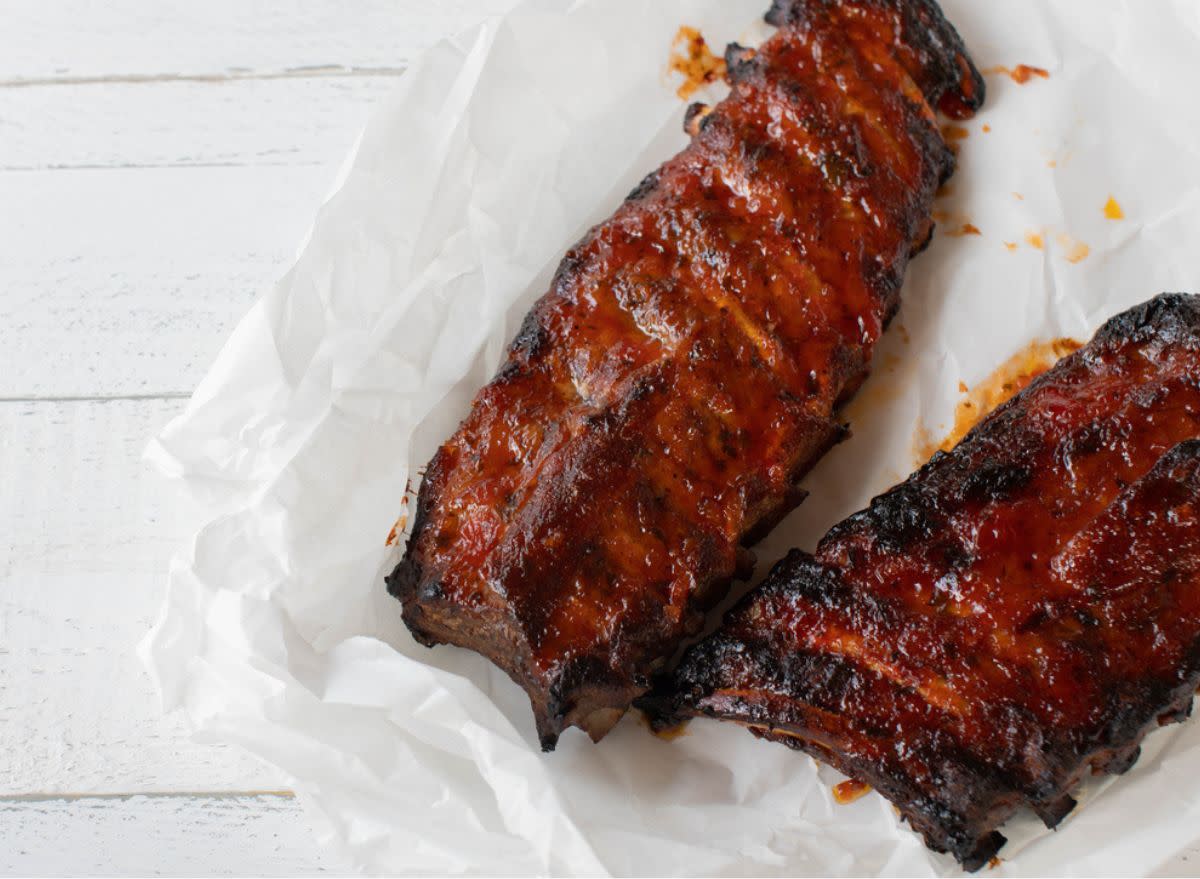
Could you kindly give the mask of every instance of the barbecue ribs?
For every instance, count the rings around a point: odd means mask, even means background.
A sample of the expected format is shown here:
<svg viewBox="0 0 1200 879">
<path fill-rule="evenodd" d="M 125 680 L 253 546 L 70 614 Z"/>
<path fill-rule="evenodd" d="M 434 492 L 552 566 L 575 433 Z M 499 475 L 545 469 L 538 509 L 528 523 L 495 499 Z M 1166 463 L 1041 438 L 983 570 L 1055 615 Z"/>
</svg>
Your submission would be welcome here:
<svg viewBox="0 0 1200 879">
<path fill-rule="evenodd" d="M 598 740 L 648 686 L 650 677 L 752 562 L 746 547 L 803 499 L 797 481 L 845 432 L 834 413 L 865 378 L 873 345 L 897 308 L 905 265 L 931 236 L 931 199 L 954 166 L 932 109 L 963 119 L 980 106 L 984 84 L 933 0 L 779 0 L 767 15 L 778 31 L 757 51 L 731 46 L 727 52 L 731 96 L 713 108 L 694 106 L 687 115 L 691 145 L 644 180 L 614 214 L 568 252 L 548 292 L 530 311 L 494 380 L 477 395 L 471 413 L 428 465 L 405 557 L 387 581 L 411 632 L 424 644 L 449 643 L 474 649 L 500 666 L 528 692 L 543 748 L 552 749 L 562 729 L 577 724 Z"/>
<path fill-rule="evenodd" d="M 1200 296 L 1165 295 L 1110 320 L 1088 346 L 1065 359 L 977 426 L 951 453 L 938 453 L 916 474 L 837 526 L 821 541 L 814 557 L 794 550 L 731 614 L 718 633 L 688 651 L 664 697 L 666 714 L 711 716 L 741 722 L 758 735 L 804 750 L 873 786 L 894 803 L 932 849 L 951 852 L 970 870 L 984 864 L 1005 842 L 997 829 L 1017 807 L 1028 806 L 1053 827 L 1075 806 L 1070 790 L 1087 771 L 1122 773 L 1136 760 L 1142 736 L 1159 725 L 1187 717 L 1200 676 L 1200 406 Z"/>
</svg>

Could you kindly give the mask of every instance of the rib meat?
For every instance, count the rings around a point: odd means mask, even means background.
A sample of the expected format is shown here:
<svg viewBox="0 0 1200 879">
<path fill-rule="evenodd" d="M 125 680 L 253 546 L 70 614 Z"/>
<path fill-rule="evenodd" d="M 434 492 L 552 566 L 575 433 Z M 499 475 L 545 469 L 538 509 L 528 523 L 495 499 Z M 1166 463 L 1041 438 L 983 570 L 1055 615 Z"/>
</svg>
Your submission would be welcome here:
<svg viewBox="0 0 1200 879">
<path fill-rule="evenodd" d="M 673 678 L 665 708 L 677 716 L 703 714 L 745 723 L 754 733 L 802 749 L 876 788 L 894 803 L 934 850 L 951 852 L 970 870 L 988 861 L 1006 841 L 997 829 L 1016 808 L 1027 805 L 1052 827 L 1072 809 L 1071 789 L 1086 772 L 1122 772 L 1135 762 L 1142 737 L 1160 724 L 1186 718 L 1200 673 L 1200 296 L 1165 295 L 1110 320 L 1088 346 L 1065 359 L 976 427 L 951 453 L 939 453 L 913 476 L 831 530 L 813 556 L 794 551 L 734 610 L 717 634 L 689 650 Z"/>
<path fill-rule="evenodd" d="M 798 479 L 844 433 L 833 414 L 864 379 L 873 346 L 896 307 L 905 265 L 931 235 L 930 202 L 954 164 L 931 108 L 964 118 L 980 104 L 984 85 L 933 0 L 778 1 L 767 17 L 780 28 L 757 52 L 732 45 L 727 53 L 732 92 L 719 106 L 689 111 L 691 145 L 643 181 L 610 219 L 591 230 L 565 257 L 549 291 L 531 310 L 493 381 L 478 394 L 470 414 L 427 466 L 406 556 L 387 581 L 412 632 L 423 644 L 450 643 L 474 649 L 500 666 L 528 692 L 543 747 L 550 750 L 565 727 L 577 724 L 599 739 L 646 687 L 651 673 L 701 626 L 704 614 L 751 561 L 744 547 L 801 500 Z"/>
</svg>

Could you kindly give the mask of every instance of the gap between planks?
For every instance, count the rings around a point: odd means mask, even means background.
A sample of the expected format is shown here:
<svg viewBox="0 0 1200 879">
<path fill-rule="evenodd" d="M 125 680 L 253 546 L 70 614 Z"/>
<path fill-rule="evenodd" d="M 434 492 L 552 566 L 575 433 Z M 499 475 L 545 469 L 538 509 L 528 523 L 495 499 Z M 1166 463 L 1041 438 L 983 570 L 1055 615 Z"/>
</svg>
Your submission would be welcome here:
<svg viewBox="0 0 1200 879">
<path fill-rule="evenodd" d="M 335 65 L 313 65 L 274 71 L 257 71 L 232 69 L 224 72 L 184 74 L 120 74 L 89 76 L 57 76 L 0 80 L 0 88 L 23 88 L 44 86 L 110 84 L 146 84 L 186 82 L 217 83 L 251 80 L 400 76 L 406 67 L 346 67 Z"/>
<path fill-rule="evenodd" d="M 189 399 L 194 395 L 192 391 L 166 391 L 141 394 L 90 395 L 76 396 L 0 396 L 0 404 L 53 403 L 80 403 L 97 402 L 101 403 L 129 401 L 133 402 Z"/>
<path fill-rule="evenodd" d="M 0 804 L 22 803 L 100 801 L 126 801 L 139 798 L 150 799 L 201 799 L 220 800 L 266 798 L 295 799 L 295 792 L 288 790 L 230 790 L 228 791 L 158 791 L 136 792 L 65 793 L 35 793 L 6 795 L 0 796 Z"/>
<path fill-rule="evenodd" d="M 244 161 L 202 162 L 179 161 L 181 162 L 163 162 L 108 164 L 97 163 L 91 164 L 8 165 L 0 166 L 0 172 L 84 171 L 132 170 L 153 169 L 170 169 L 266 167 L 325 167 L 324 163 L 313 161 L 259 161 L 252 164 Z"/>
</svg>

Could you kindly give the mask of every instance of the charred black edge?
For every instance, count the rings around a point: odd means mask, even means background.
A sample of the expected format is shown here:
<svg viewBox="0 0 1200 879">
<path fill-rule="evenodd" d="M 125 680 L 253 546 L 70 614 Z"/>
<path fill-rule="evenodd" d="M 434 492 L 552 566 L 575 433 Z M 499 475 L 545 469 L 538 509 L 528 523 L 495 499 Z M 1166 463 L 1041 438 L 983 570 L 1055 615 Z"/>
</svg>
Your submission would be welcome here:
<svg viewBox="0 0 1200 879">
<path fill-rule="evenodd" d="M 702 102 L 694 102 L 686 109 L 683 124 L 683 129 L 686 134 L 693 137 L 699 134 L 704 128 L 713 109 L 710 105 Z"/>
<path fill-rule="evenodd" d="M 986 83 L 971 58 L 960 35 L 943 13 L 936 0 L 773 0 L 772 5 L 764 17 L 769 24 L 780 27 L 800 23 L 832 6 L 851 4 L 889 9 L 901 16 L 903 38 L 909 49 L 923 57 L 925 74 L 918 82 L 930 104 L 955 118 L 968 118 L 981 108 L 986 98 Z"/>
<path fill-rule="evenodd" d="M 724 58 L 726 65 L 726 79 L 732 85 L 745 79 L 759 66 L 756 62 L 757 53 L 755 49 L 743 46 L 735 42 L 731 42 L 725 47 Z"/>
<path fill-rule="evenodd" d="M 1094 335 L 1092 345 L 1107 345 L 1132 341 L 1144 341 L 1152 338 L 1168 343 L 1189 343 L 1194 346 L 1200 345 L 1200 295 L 1177 292 L 1165 292 L 1109 319 Z"/>
</svg>

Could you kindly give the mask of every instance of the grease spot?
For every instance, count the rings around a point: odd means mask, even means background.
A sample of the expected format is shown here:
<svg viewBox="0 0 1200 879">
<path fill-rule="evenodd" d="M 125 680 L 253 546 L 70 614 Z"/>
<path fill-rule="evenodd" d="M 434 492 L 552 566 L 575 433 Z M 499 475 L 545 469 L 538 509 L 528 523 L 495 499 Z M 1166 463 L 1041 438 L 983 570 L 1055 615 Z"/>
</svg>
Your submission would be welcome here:
<svg viewBox="0 0 1200 879">
<path fill-rule="evenodd" d="M 982 235 L 978 227 L 974 225 L 970 217 L 963 213 L 940 210 L 936 210 L 931 213 L 933 218 L 945 236 L 958 237 L 968 235 Z"/>
<path fill-rule="evenodd" d="M 1044 238 L 1040 232 L 1026 232 L 1025 239 L 1026 243 L 1033 248 L 1040 250 L 1044 249 Z"/>
<path fill-rule="evenodd" d="M 1104 216 L 1110 220 L 1123 220 L 1125 216 L 1121 206 L 1111 194 L 1103 208 Z"/>
<path fill-rule="evenodd" d="M 1059 246 L 1063 249 L 1066 260 L 1073 264 L 1077 264 L 1081 262 L 1090 255 L 1090 248 L 1086 243 L 1077 240 L 1066 234 L 1059 234 L 1056 239 Z"/>
</svg>

